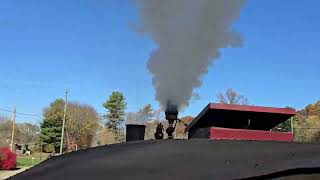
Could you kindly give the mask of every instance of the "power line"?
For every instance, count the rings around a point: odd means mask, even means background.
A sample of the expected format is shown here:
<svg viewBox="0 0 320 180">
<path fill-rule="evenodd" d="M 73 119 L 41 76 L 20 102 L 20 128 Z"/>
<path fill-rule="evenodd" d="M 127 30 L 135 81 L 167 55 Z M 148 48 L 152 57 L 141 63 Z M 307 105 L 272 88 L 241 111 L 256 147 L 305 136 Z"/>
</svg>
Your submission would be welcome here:
<svg viewBox="0 0 320 180">
<path fill-rule="evenodd" d="M 296 127 L 293 129 L 320 129 L 320 128 L 314 127 Z"/>
<path fill-rule="evenodd" d="M 12 113 L 14 111 L 3 109 L 0 108 L 0 111 L 11 112 Z"/>
<path fill-rule="evenodd" d="M 43 116 L 38 114 L 24 113 L 20 112 L 16 112 L 16 114 L 26 116 L 32 116 L 39 117 L 43 117 Z M 9 113 L 14 113 L 14 111 L 0 108 L 0 111 L 11 112 Z"/>
<path fill-rule="evenodd" d="M 20 115 L 31 116 L 42 117 L 42 115 L 35 114 L 23 113 L 18 112 L 16 113 Z"/>
</svg>

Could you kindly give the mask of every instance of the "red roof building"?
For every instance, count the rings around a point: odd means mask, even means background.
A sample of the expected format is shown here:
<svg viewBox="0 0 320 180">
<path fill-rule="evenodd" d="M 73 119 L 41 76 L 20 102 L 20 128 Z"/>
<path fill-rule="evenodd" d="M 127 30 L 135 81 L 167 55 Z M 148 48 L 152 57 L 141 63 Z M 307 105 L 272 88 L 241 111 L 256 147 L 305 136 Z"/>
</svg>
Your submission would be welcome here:
<svg viewBox="0 0 320 180">
<path fill-rule="evenodd" d="M 204 138 L 219 139 L 260 140 L 291 141 L 293 140 L 293 136 L 291 132 L 284 133 L 274 132 L 270 132 L 270 130 L 279 124 L 287 120 L 296 114 L 296 110 L 289 108 L 284 108 L 264 107 L 258 106 L 236 105 L 209 103 L 202 111 L 190 124 L 185 131 L 189 133 L 189 138 Z"/>
</svg>

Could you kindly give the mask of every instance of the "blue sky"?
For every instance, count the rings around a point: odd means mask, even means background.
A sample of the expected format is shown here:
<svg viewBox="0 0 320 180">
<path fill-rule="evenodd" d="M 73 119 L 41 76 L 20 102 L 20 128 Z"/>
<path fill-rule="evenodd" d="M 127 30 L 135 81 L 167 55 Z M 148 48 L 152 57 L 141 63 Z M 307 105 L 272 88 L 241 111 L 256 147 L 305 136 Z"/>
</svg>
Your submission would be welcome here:
<svg viewBox="0 0 320 180">
<path fill-rule="evenodd" d="M 127 111 L 133 111 L 150 102 L 156 108 L 158 104 L 154 99 L 154 90 L 152 86 L 150 73 L 146 70 L 146 63 L 150 53 L 155 46 L 153 42 L 147 37 L 143 37 L 133 32 L 137 19 L 137 11 L 132 1 L 122 0 L 71 0 L 65 1 L 33 0 L 25 1 L 1 0 L 0 8 L 0 108 L 10 109 L 15 105 L 18 111 L 32 113 L 41 114 L 43 108 L 55 99 L 63 97 L 65 89 L 70 89 L 70 100 L 92 105 L 100 113 L 105 113 L 102 104 L 112 91 L 118 90 L 123 92 L 127 98 L 128 107 Z M 215 61 L 208 74 L 203 77 L 203 85 L 197 91 L 200 95 L 200 100 L 192 101 L 182 114 L 195 116 L 209 102 L 214 102 L 217 93 L 231 87 L 248 97 L 252 104 L 267 106 L 291 106 L 299 109 L 320 99 L 320 42 L 320 13 L 318 9 L 320 2 L 316 0 L 299 1 L 283 0 L 265 0 L 261 1 L 247 0 L 242 10 L 240 19 L 235 23 L 233 28 L 242 33 L 244 38 L 244 44 L 242 48 L 234 49 L 223 49 L 221 58 Z M 19 116 L 17 121 L 36 122 L 41 118 Z M 3 116 L 9 114 L 0 111 Z"/>
</svg>

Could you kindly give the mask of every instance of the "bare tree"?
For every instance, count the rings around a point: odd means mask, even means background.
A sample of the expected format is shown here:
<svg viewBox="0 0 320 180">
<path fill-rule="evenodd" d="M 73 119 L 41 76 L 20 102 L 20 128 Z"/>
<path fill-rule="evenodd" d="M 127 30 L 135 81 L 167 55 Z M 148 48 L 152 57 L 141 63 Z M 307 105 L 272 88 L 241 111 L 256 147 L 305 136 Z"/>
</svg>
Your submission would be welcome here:
<svg viewBox="0 0 320 180">
<path fill-rule="evenodd" d="M 228 104 L 236 104 L 245 105 L 249 104 L 249 102 L 247 98 L 242 95 L 241 95 L 231 88 L 230 88 L 225 91 L 227 92 L 217 94 L 217 100 L 219 103 Z"/>
<path fill-rule="evenodd" d="M 148 104 L 144 106 L 137 112 L 130 112 L 126 113 L 126 120 L 127 124 L 144 124 L 149 121 L 154 117 L 156 113 L 155 111 L 150 104 Z"/>
<path fill-rule="evenodd" d="M 71 102 L 71 103 L 68 104 L 67 119 L 66 124 L 66 136 L 68 147 L 72 148 L 73 150 L 75 145 L 76 146 L 81 149 L 87 148 L 91 146 L 92 141 L 98 127 L 98 122 L 99 120 L 98 115 L 94 108 L 88 105 Z"/>
<path fill-rule="evenodd" d="M 151 105 L 152 104 L 148 104 L 146 105 L 137 112 L 142 115 L 144 120 L 147 121 L 151 120 L 154 116 L 155 114 L 155 113 Z"/>
</svg>

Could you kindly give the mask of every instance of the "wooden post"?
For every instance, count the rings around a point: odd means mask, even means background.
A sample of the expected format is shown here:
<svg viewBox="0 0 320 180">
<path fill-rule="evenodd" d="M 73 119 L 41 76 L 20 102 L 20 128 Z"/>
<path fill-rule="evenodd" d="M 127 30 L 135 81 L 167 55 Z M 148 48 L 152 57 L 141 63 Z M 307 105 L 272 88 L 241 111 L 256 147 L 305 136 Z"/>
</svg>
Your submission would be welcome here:
<svg viewBox="0 0 320 180">
<path fill-rule="evenodd" d="M 68 91 L 67 89 L 65 96 L 65 104 L 64 109 L 63 122 L 61 135 L 60 148 L 60 155 L 62 155 L 63 151 L 63 143 L 64 139 L 65 123 L 66 119 L 67 103 L 68 98 L 67 100 L 68 92 Z"/>
<path fill-rule="evenodd" d="M 11 151 L 15 150 L 14 149 L 14 134 L 15 128 L 16 114 L 16 107 L 14 107 L 13 110 L 13 118 L 12 127 L 11 142 L 10 147 L 11 145 Z"/>
<path fill-rule="evenodd" d="M 40 162 L 42 159 L 42 138 L 40 138 Z"/>
</svg>

